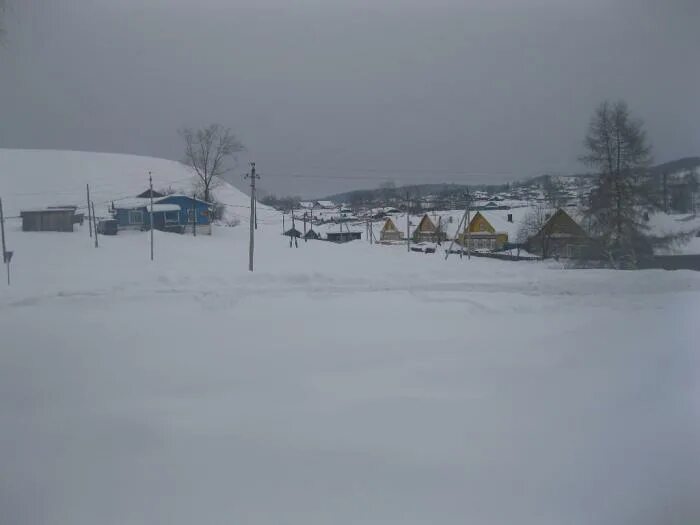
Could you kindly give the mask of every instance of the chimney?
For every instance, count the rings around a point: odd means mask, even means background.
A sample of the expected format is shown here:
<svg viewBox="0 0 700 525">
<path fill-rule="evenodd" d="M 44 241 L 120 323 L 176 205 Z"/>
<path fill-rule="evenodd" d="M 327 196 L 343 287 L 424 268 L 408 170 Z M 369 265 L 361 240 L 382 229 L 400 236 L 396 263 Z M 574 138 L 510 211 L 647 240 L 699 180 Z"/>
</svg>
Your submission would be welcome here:
<svg viewBox="0 0 700 525">
<path fill-rule="evenodd" d="M 511 223 L 513 222 L 513 217 L 512 213 L 509 213 L 507 216 L 507 221 Z"/>
</svg>

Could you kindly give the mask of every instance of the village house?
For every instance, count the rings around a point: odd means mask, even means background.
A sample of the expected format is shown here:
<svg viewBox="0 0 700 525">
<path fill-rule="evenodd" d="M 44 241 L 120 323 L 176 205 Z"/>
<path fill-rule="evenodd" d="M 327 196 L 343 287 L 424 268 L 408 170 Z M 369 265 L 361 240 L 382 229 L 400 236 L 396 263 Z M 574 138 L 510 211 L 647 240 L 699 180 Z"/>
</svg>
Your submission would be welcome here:
<svg viewBox="0 0 700 525">
<path fill-rule="evenodd" d="M 512 213 L 500 213 L 493 212 L 477 211 L 463 231 L 459 233 L 457 240 L 463 246 L 472 250 L 497 251 L 502 250 L 507 244 L 511 238 L 515 238 L 517 226 L 514 222 Z"/>
<path fill-rule="evenodd" d="M 593 255 L 595 245 L 592 239 L 578 223 L 563 209 L 559 208 L 546 222 L 538 232 L 527 240 L 527 250 L 544 258 L 551 257 L 573 258 Z"/>
<path fill-rule="evenodd" d="M 444 231 L 442 229 L 439 221 L 437 226 L 427 213 L 421 219 L 412 236 L 414 242 L 443 242 L 447 237 Z"/>
<path fill-rule="evenodd" d="M 151 212 L 153 215 L 153 227 L 159 230 L 181 233 L 192 232 L 195 227 L 197 233 L 211 234 L 211 212 L 209 203 L 186 195 L 173 194 L 153 199 L 153 205 L 151 209 L 151 199 L 138 197 L 117 202 L 113 205 L 112 213 L 120 230 L 146 230 L 151 228 Z"/>
<path fill-rule="evenodd" d="M 403 233 L 397 227 L 392 217 L 388 217 L 385 222 L 380 232 L 380 241 L 385 242 L 396 241 L 400 241 L 404 239 Z"/>
</svg>

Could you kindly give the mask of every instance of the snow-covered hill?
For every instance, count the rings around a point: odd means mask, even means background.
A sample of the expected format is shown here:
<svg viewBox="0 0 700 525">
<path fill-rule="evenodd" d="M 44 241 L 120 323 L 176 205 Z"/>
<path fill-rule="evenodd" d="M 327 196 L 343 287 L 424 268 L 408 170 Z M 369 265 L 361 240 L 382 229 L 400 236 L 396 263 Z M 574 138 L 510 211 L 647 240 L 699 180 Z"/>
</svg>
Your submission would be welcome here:
<svg viewBox="0 0 700 525">
<path fill-rule="evenodd" d="M 149 171 L 152 175 L 155 189 L 171 188 L 177 191 L 189 194 L 192 190 L 195 179 L 191 169 L 178 162 L 158 158 L 118 154 L 49 150 L 20 150 L 0 149 L 0 196 L 3 200 L 6 216 L 17 216 L 22 209 L 61 205 L 86 206 L 86 184 L 90 185 L 91 197 L 95 204 L 98 215 L 105 215 L 110 202 L 132 197 L 148 188 Z M 249 196 L 227 183 L 223 183 L 216 191 L 216 199 L 227 206 L 226 217 L 246 217 L 249 212 Z M 258 208 L 259 216 L 272 212 L 261 204 Z"/>
</svg>

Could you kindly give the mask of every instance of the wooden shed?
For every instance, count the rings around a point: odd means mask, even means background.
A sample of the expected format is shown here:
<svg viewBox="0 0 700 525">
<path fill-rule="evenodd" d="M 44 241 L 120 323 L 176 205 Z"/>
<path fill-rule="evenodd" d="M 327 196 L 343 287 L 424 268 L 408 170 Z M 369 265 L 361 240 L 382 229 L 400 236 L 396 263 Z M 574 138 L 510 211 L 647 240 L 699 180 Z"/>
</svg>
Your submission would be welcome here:
<svg viewBox="0 0 700 525">
<path fill-rule="evenodd" d="M 20 211 L 20 215 L 22 219 L 22 231 L 49 231 L 72 232 L 74 223 L 75 207 L 67 207 L 65 208 L 56 208 Z"/>
</svg>

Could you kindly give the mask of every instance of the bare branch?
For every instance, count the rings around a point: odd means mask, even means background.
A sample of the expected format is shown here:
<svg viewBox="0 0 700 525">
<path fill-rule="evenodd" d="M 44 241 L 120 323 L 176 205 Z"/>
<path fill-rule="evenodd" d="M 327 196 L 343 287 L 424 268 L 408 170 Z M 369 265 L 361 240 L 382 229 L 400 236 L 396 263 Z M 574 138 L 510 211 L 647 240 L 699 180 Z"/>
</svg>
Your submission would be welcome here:
<svg viewBox="0 0 700 525">
<path fill-rule="evenodd" d="M 241 151 L 245 149 L 243 145 L 228 128 L 224 128 L 218 124 L 212 124 L 205 128 L 194 131 L 189 128 L 185 128 L 179 132 L 185 141 L 186 148 L 183 162 L 193 168 L 200 181 L 204 200 L 211 200 L 211 190 L 220 182 L 222 175 L 229 171 L 225 164 L 226 160 Z"/>
</svg>

